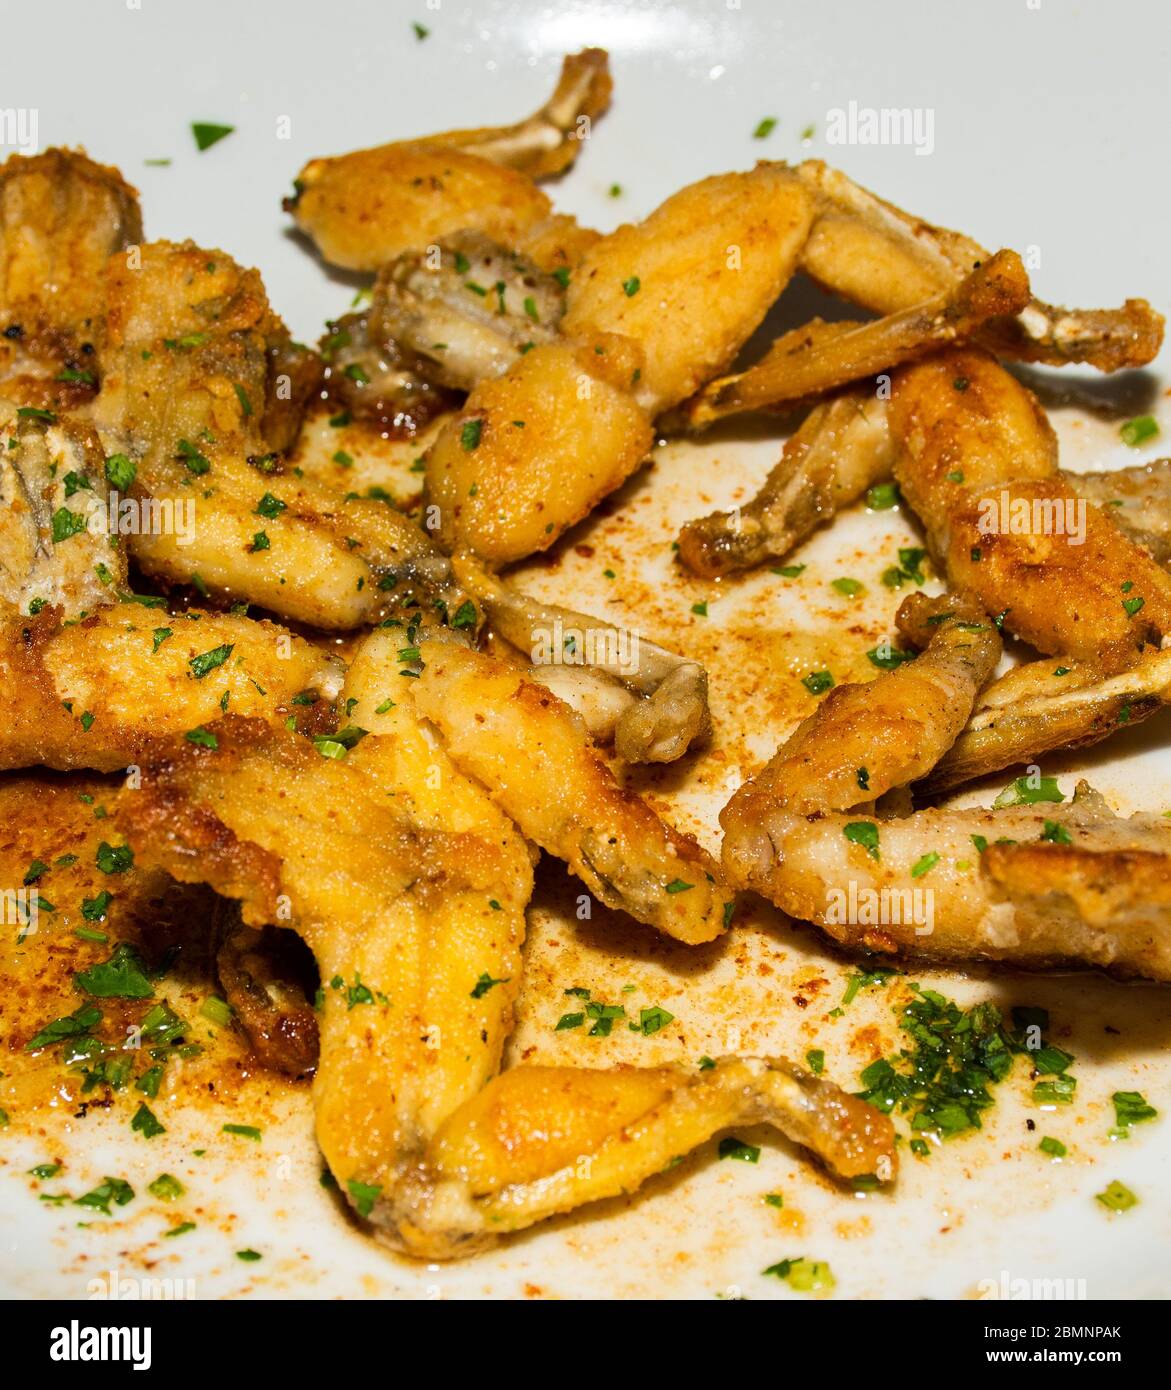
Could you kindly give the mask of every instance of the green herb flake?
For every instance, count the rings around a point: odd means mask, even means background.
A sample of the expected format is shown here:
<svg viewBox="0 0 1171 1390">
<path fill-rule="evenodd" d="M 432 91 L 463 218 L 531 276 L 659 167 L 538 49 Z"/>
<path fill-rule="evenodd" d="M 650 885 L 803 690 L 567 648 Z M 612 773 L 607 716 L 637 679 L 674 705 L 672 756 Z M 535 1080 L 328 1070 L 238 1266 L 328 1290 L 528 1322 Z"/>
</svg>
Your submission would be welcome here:
<svg viewBox="0 0 1171 1390">
<path fill-rule="evenodd" d="M 758 1162 L 761 1150 L 758 1146 L 753 1146 L 734 1136 L 727 1136 L 720 1141 L 718 1148 L 718 1155 L 720 1159 L 733 1159 L 754 1164 Z"/>
<path fill-rule="evenodd" d="M 152 997 L 154 990 L 153 984 L 135 948 L 127 942 L 120 942 L 107 960 L 73 976 L 76 988 L 95 998 L 121 998 L 140 999 Z"/>
<path fill-rule="evenodd" d="M 185 1193 L 185 1188 L 179 1180 L 169 1173 L 162 1173 L 148 1185 L 148 1191 L 158 1199 L 169 1202 L 176 1200 Z"/>
<path fill-rule="evenodd" d="M 1120 1213 L 1129 1210 L 1139 1203 L 1137 1196 L 1120 1181 L 1113 1180 L 1104 1191 L 1095 1195 L 1097 1201 L 1109 1210 Z"/>
<path fill-rule="evenodd" d="M 862 846 L 872 859 L 879 860 L 880 856 L 879 843 L 879 831 L 877 823 L 866 821 L 848 823 L 843 830 L 844 837 L 852 843 Z"/>
<path fill-rule="evenodd" d="M 1131 419 L 1123 424 L 1120 428 L 1120 438 L 1128 447 L 1137 448 L 1159 435 L 1159 427 L 1153 416 L 1146 415 Z"/>
<path fill-rule="evenodd" d="M 193 122 L 190 127 L 199 153 L 205 151 L 234 132 L 235 126 L 206 122 Z"/>
<path fill-rule="evenodd" d="M 258 1143 L 262 1141 L 262 1131 L 254 1126 L 238 1124 L 224 1124 L 221 1132 L 248 1139 Z"/>
<path fill-rule="evenodd" d="M 160 1123 L 157 1118 L 144 1101 L 139 1106 L 132 1119 L 131 1124 L 132 1131 L 143 1135 L 145 1139 L 150 1139 L 166 1132 L 165 1126 Z"/>
</svg>

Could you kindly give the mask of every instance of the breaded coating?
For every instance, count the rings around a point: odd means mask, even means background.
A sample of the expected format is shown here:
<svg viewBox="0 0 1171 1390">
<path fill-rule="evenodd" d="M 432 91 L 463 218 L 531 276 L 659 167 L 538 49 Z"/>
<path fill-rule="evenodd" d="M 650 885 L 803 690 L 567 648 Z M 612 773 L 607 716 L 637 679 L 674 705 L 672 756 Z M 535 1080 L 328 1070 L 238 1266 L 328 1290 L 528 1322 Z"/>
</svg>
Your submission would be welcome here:
<svg viewBox="0 0 1171 1390">
<path fill-rule="evenodd" d="M 433 644 L 426 646 L 420 679 L 411 682 L 416 707 L 439 728 L 449 755 L 464 773 L 477 779 L 491 797 L 535 843 L 565 861 L 600 901 L 689 944 L 710 941 L 722 932 L 731 918 L 735 898 L 720 880 L 717 866 L 694 840 L 671 829 L 640 797 L 619 787 L 603 760 L 593 751 L 581 718 L 548 690 L 492 658 L 457 646 Z"/>
<path fill-rule="evenodd" d="M 103 309 L 102 272 L 109 255 L 142 242 L 142 222 L 136 192 L 114 168 L 95 163 L 80 151 L 53 148 L 33 157 L 13 155 L 0 166 L 0 326 L 21 331 L 0 339 L 0 369 L 6 368 L 4 355 L 23 339 L 30 348 L 39 337 L 48 356 L 78 352 L 94 332 Z"/>
<path fill-rule="evenodd" d="M 58 610 L 46 608 L 34 618 L 0 625 L 0 682 L 13 693 L 0 720 L 0 769 L 36 766 L 114 770 L 140 762 L 148 740 L 169 734 L 202 738 L 227 711 L 280 723 L 297 711 L 291 701 L 303 692 L 332 701 L 341 687 L 341 664 L 317 647 L 270 622 L 197 610 L 177 614 L 131 602 L 102 607 L 81 621 L 61 626 Z"/>
<path fill-rule="evenodd" d="M 299 172 L 293 197 L 284 202 L 300 229 L 311 237 L 327 261 L 349 269 L 376 270 L 404 252 L 422 250 L 453 233 L 471 229 L 528 254 L 548 270 L 573 266 L 598 235 L 554 214 L 551 202 L 532 180 L 563 172 L 576 158 L 582 144 L 579 136 L 608 106 L 611 87 L 605 51 L 589 49 L 565 59 L 559 84 L 549 102 L 530 119 L 512 127 L 462 130 L 311 161 Z"/>
<path fill-rule="evenodd" d="M 896 449 L 895 474 L 904 496 L 927 528 L 929 542 L 954 587 L 969 589 L 1006 628 L 1044 652 L 1098 660 L 1106 668 L 1130 665 L 1146 643 L 1158 644 L 1171 630 L 1171 576 L 1143 549 L 1130 541 L 1099 508 L 1087 506 L 1058 472 L 1055 435 L 1034 397 L 990 357 L 978 350 L 954 350 L 897 371 L 892 378 L 890 425 Z"/>
</svg>

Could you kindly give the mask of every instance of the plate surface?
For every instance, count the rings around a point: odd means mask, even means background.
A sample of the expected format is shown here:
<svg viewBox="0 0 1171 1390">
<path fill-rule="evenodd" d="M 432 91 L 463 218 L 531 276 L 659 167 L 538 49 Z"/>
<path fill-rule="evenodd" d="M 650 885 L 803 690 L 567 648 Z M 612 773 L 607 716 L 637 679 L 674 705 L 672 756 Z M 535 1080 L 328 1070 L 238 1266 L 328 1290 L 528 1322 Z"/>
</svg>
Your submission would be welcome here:
<svg viewBox="0 0 1171 1390">
<path fill-rule="evenodd" d="M 1090 1297 L 1167 1297 L 1171 1209 L 1166 1186 L 1171 1130 L 1162 1119 L 1112 1143 L 1112 1092 L 1133 1089 L 1167 1109 L 1169 993 L 1090 977 L 923 971 L 861 992 L 834 1018 L 855 967 L 815 934 L 758 905 L 716 946 L 687 951 L 600 911 L 578 921 L 575 883 L 546 861 L 531 913 L 525 985 L 509 1058 L 583 1065 L 825 1050 L 827 1075 L 853 1090 L 864 1065 L 898 1045 L 892 1005 L 913 979 L 959 1000 L 1048 1007 L 1055 1041 L 1076 1055 L 1077 1104 L 1054 1111 L 1034 1107 L 1021 1063 L 980 1131 L 905 1163 L 895 1195 L 844 1192 L 772 1133 L 739 1132 L 762 1150 L 757 1164 L 717 1160 L 713 1143 L 632 1198 L 597 1205 L 460 1265 L 412 1266 L 365 1239 L 322 1186 L 306 1091 L 245 1073 L 228 1039 L 208 1039 L 232 1077 L 196 1107 L 185 1103 L 201 1078 L 178 1078 L 159 1104 L 169 1132 L 148 1143 L 129 1131 L 125 1103 L 78 1118 L 71 1104 L 25 1124 L 0 1077 L 0 1101 L 14 1116 L 0 1141 L 0 1288 L 6 1296 L 88 1297 L 123 1279 L 169 1279 L 178 1296 L 433 1297 L 800 1297 L 761 1270 L 793 1255 L 829 1261 L 840 1297 L 980 1297 L 1038 1279 Z M 894 15 L 863 3 L 771 5 L 761 0 L 528 4 L 418 0 L 413 3 L 126 5 L 58 2 L 10 7 L 5 101 L 36 114 L 38 144 L 81 144 L 139 185 L 149 237 L 192 238 L 261 268 L 274 306 L 306 341 L 349 305 L 354 281 L 327 271 L 292 233 L 278 203 L 304 159 L 439 129 L 517 119 L 544 99 L 562 54 L 590 43 L 610 48 L 617 96 L 577 167 L 555 190 L 557 205 L 602 228 L 643 215 L 682 183 L 759 158 L 823 157 L 900 207 L 1027 255 L 1037 293 L 1054 303 L 1114 304 L 1133 294 L 1171 310 L 1167 182 L 1160 172 L 1164 95 L 1150 74 L 1166 69 L 1170 29 L 1162 6 L 1061 8 L 1051 0 L 994 0 L 978 11 L 907 2 Z M 778 438 L 745 429 L 656 450 L 654 463 L 522 579 L 536 592 L 603 615 L 707 663 L 718 735 L 706 757 L 631 778 L 663 811 L 715 849 L 718 808 L 813 703 L 799 677 L 828 666 L 840 681 L 870 674 L 864 652 L 889 631 L 897 599 L 877 581 L 898 546 L 917 542 L 906 512 L 848 513 L 802 548 L 799 581 L 765 573 L 718 585 L 684 577 L 669 546 L 684 519 L 746 497 L 779 452 Z M 1042 379 L 1068 468 L 1139 462 L 1118 440 L 1117 420 L 1149 411 L 1171 428 L 1160 361 L 1152 374 L 1107 382 L 1082 373 Z M 1167 720 L 1155 720 L 1085 755 L 1046 763 L 1068 792 L 1083 771 L 1120 812 L 1171 806 Z M 567 986 L 671 1011 L 676 1022 L 650 1039 L 619 1028 L 606 1040 L 553 1031 Z M 830 144 L 831 112 L 851 105 L 919 109 L 919 146 Z M 140 1199 L 79 1227 L 78 1208 L 37 1201 L 42 1192 L 84 1193 L 109 1173 L 128 1178 Z M 1139 1209 L 1112 1217 L 1093 1198 L 1114 1178 L 1140 1195 Z M 232 137 L 197 155 L 189 132 L 193 119 L 234 124 Z M 810 288 L 795 285 L 775 322 L 799 322 L 820 305 Z M 185 1184 L 183 1201 L 165 1207 L 144 1190 L 165 1169 Z M 179 982 L 171 1002 L 193 1014 L 207 989 Z M 867 594 L 851 602 L 829 586 L 841 574 L 863 579 Z M 1036 1150 L 1041 1133 L 1064 1140 L 1069 1157 L 1055 1163 Z M 258 1125 L 262 1143 L 228 1139 L 222 1123 Z M 65 1168 L 39 1185 L 26 1170 L 58 1158 Z M 181 1216 L 196 1226 L 177 1240 L 164 1236 Z M 767 139 L 752 138 L 762 117 L 778 120 Z M 387 450 L 388 477 L 404 466 Z"/>
</svg>

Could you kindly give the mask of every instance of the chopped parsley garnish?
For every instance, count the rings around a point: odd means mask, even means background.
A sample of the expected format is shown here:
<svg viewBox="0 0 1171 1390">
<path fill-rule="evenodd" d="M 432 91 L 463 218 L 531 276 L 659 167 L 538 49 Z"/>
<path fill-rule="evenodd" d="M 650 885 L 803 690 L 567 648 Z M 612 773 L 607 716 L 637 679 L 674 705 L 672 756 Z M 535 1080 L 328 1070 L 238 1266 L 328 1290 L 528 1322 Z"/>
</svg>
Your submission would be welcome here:
<svg viewBox="0 0 1171 1390">
<path fill-rule="evenodd" d="M 123 1179 L 106 1176 L 99 1186 L 75 1200 L 74 1205 L 86 1207 L 100 1212 L 105 1215 L 111 1215 L 110 1203 L 120 1206 L 128 1204 L 135 1196 L 134 1189 Z"/>
<path fill-rule="evenodd" d="M 235 126 L 214 123 L 200 122 L 192 122 L 191 129 L 198 151 L 202 153 L 235 131 Z"/>
<path fill-rule="evenodd" d="M 82 916 L 88 921 L 97 921 L 104 920 L 109 904 L 112 900 L 113 895 L 107 890 L 103 890 L 94 897 L 83 899 L 81 906 Z"/>
<path fill-rule="evenodd" d="M 134 863 L 134 854 L 130 845 L 113 846 L 103 840 L 99 845 L 96 852 L 96 866 L 102 873 L 111 874 L 126 872 Z"/>
<path fill-rule="evenodd" d="M 474 999 L 480 999 L 490 991 L 496 985 L 509 982 L 512 977 L 493 978 L 486 972 L 482 972 L 469 995 Z"/>
<path fill-rule="evenodd" d="M 451 626 L 456 629 L 461 629 L 473 627 L 476 621 L 476 609 L 471 600 L 464 600 L 457 609 L 451 620 Z"/>
<path fill-rule="evenodd" d="M 130 1123 L 133 1132 L 141 1133 L 146 1140 L 167 1132 L 165 1128 L 146 1104 L 141 1102 Z"/>
<path fill-rule="evenodd" d="M 665 891 L 670 894 L 676 894 L 688 891 L 694 888 L 695 885 L 678 878 L 676 878 L 665 886 Z"/>
<path fill-rule="evenodd" d="M 839 593 L 847 597 L 855 597 L 864 592 L 864 585 L 858 580 L 848 577 L 839 577 L 831 581 L 833 588 Z"/>
<path fill-rule="evenodd" d="M 627 297 L 632 297 L 639 292 L 642 284 L 638 276 L 632 276 L 623 282 L 623 289 Z"/>
<path fill-rule="evenodd" d="M 184 736 L 185 740 L 197 746 L 206 748 L 213 751 L 218 750 L 218 739 L 216 735 L 202 726 L 198 726 L 186 732 Z"/>
<path fill-rule="evenodd" d="M 790 578 L 797 578 L 805 569 L 807 565 L 801 564 L 777 567 L 773 567 L 771 572 L 781 577 Z"/>
<path fill-rule="evenodd" d="M 107 961 L 96 964 L 86 971 L 74 974 L 75 987 L 95 998 L 124 998 L 139 999 L 152 997 L 154 991 L 153 984 L 135 948 L 127 942 L 120 942 Z"/>
<path fill-rule="evenodd" d="M 861 1096 L 888 1114 L 894 1108 L 911 1115 L 911 1129 L 919 1134 L 931 1133 L 945 1139 L 981 1126 L 980 1112 L 994 1104 L 990 1088 L 1009 1074 L 1015 1053 L 1036 1056 L 1024 1047 L 1023 1032 L 1014 1036 L 1004 1028 L 999 1009 L 985 1001 L 966 1011 L 937 993 L 912 984 L 914 997 L 899 1010 L 899 1023 L 911 1043 L 889 1059 L 880 1059 L 863 1070 Z M 1028 1013 L 1014 1010 L 1014 1019 L 1023 1030 Z M 919 1152 L 925 1157 L 928 1151 L 925 1145 Z"/>
<path fill-rule="evenodd" d="M 898 486 L 892 482 L 875 484 L 866 492 L 866 506 L 872 510 L 888 510 L 898 505 L 900 498 Z"/>
<path fill-rule="evenodd" d="M 753 1146 L 734 1136 L 727 1136 L 720 1141 L 718 1148 L 718 1155 L 720 1159 L 733 1159 L 754 1164 L 758 1162 L 761 1150 L 758 1146 Z"/>
<path fill-rule="evenodd" d="M 1038 1149 L 1052 1157 L 1058 1158 L 1066 1156 L 1068 1151 L 1066 1145 L 1059 1140 L 1045 1135 L 1039 1142 Z"/>
<path fill-rule="evenodd" d="M 1043 831 L 1040 837 L 1042 841 L 1065 845 L 1073 844 L 1072 837 L 1067 829 L 1061 823 L 1045 819 Z"/>
<path fill-rule="evenodd" d="M 938 852 L 930 851 L 918 859 L 911 869 L 911 877 L 916 878 L 924 876 L 939 862 L 940 856 Z"/>
<path fill-rule="evenodd" d="M 195 679 L 203 679 L 213 670 L 224 664 L 230 656 L 234 648 L 234 644 L 224 644 L 189 659 L 188 664 Z"/>
<path fill-rule="evenodd" d="M 465 422 L 461 428 L 460 437 L 461 446 L 467 452 L 471 452 L 478 448 L 481 441 L 483 425 L 483 419 L 473 419 Z"/>
<path fill-rule="evenodd" d="M 287 504 L 267 490 L 257 504 L 254 513 L 269 520 L 276 519 L 286 509 Z"/>
<path fill-rule="evenodd" d="M 835 684 L 833 674 L 827 670 L 812 672 L 802 678 L 801 683 L 811 695 L 819 695 L 829 689 Z"/>
<path fill-rule="evenodd" d="M 867 821 L 861 821 L 848 823 L 842 831 L 847 840 L 863 847 L 871 857 L 876 860 L 880 859 L 879 840 L 879 829 L 875 823 Z"/>
<path fill-rule="evenodd" d="M 776 127 L 778 123 L 778 119 L 774 117 L 765 117 L 760 120 L 753 132 L 753 139 L 763 140 L 768 137 Z"/>
<path fill-rule="evenodd" d="M 87 527 L 87 520 L 84 514 L 73 512 L 63 506 L 53 512 L 51 520 L 51 533 L 52 541 L 56 544 L 61 543 L 86 531 Z"/>
<path fill-rule="evenodd" d="M 806 1061 L 810 1071 L 815 1075 L 820 1075 L 824 1071 L 825 1057 L 824 1051 L 820 1049 L 812 1049 L 806 1053 Z"/>
<path fill-rule="evenodd" d="M 26 1045 L 25 1051 L 36 1051 L 67 1040 L 87 1036 L 102 1018 L 101 1010 L 94 1005 L 89 1003 L 83 1005 L 71 1015 L 54 1020 L 41 1029 Z"/>
<path fill-rule="evenodd" d="M 798 1258 L 786 1259 L 766 1268 L 762 1273 L 783 1279 L 795 1290 L 801 1292 L 817 1292 L 834 1288 L 837 1283 L 827 1262 Z"/>
<path fill-rule="evenodd" d="M 146 1190 L 154 1197 L 158 1197 L 160 1202 L 174 1202 L 184 1195 L 185 1187 L 177 1178 L 168 1173 L 160 1173 L 152 1183 L 147 1184 Z"/>
<path fill-rule="evenodd" d="M 366 1184 L 352 1179 L 347 1181 L 347 1188 L 354 1201 L 355 1207 L 362 1218 L 368 1218 L 378 1197 L 382 1190 L 381 1185 Z"/>
<path fill-rule="evenodd" d="M 178 456 L 193 475 L 199 476 L 207 473 L 211 466 L 210 462 L 204 454 L 193 444 L 189 440 L 181 438 L 178 442 Z"/>
<path fill-rule="evenodd" d="M 641 1009 L 638 1023 L 632 1022 L 629 1026 L 631 1030 L 641 1032 L 643 1036 L 649 1036 L 659 1031 L 673 1021 L 675 1016 L 658 1006 Z"/>
</svg>

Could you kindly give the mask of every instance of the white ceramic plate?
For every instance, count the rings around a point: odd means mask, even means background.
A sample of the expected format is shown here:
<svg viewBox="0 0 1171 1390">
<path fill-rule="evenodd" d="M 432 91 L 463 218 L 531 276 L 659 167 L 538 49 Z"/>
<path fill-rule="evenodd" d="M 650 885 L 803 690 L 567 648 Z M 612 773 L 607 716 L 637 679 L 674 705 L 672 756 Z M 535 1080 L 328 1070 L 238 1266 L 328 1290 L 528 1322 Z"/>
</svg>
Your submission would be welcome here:
<svg viewBox="0 0 1171 1390">
<path fill-rule="evenodd" d="M 291 232 L 278 202 L 305 158 L 450 127 L 515 119 L 545 98 L 562 54 L 592 43 L 610 48 L 617 98 L 573 173 L 555 190 L 558 205 L 603 228 L 645 213 L 673 189 L 702 175 L 768 158 L 824 157 L 896 204 L 997 246 L 1030 250 L 1035 288 L 1050 302 L 1111 305 L 1136 294 L 1171 309 L 1168 191 L 1162 156 L 1169 23 L 1160 5 L 1062 7 L 1053 0 L 994 0 L 982 6 L 693 0 L 677 3 L 336 0 L 56 3 L 7 6 L 4 102 L 37 112 L 39 145 L 80 143 L 140 186 L 148 236 L 195 239 L 261 268 L 274 305 L 306 341 L 349 304 L 353 282 L 328 273 Z M 839 1297 L 977 1297 L 1041 1279 L 1093 1297 L 1167 1296 L 1169 1125 L 1161 1119 L 1112 1144 L 1112 1091 L 1135 1089 L 1168 1108 L 1168 992 L 1090 978 L 914 973 L 965 1005 L 981 998 L 1049 1007 L 1056 1040 L 1077 1055 L 1078 1103 L 1055 1112 L 1033 1108 L 1019 1068 L 982 1130 L 904 1167 L 895 1195 L 852 1194 L 828 1183 L 796 1149 L 766 1132 L 741 1134 L 763 1148 L 757 1165 L 716 1159 L 713 1144 L 632 1199 L 602 1203 L 459 1265 L 422 1267 L 394 1258 L 361 1234 L 321 1186 L 306 1091 L 250 1077 L 194 1109 L 170 1097 L 167 1134 L 145 1146 L 118 1110 L 76 1121 L 69 1106 L 0 1137 L 0 1286 L 7 1295 L 84 1297 L 123 1279 L 173 1279 L 180 1295 L 799 1297 L 760 1271 L 781 1258 L 805 1255 L 831 1263 Z M 817 661 L 859 678 L 898 601 L 878 584 L 852 608 L 827 583 L 841 573 L 872 579 L 915 531 L 905 513 L 848 514 L 805 546 L 800 587 L 766 574 L 722 586 L 685 579 L 671 563 L 669 543 L 683 519 L 744 497 L 778 453 L 777 440 L 746 432 L 659 450 L 655 464 L 525 578 L 535 590 L 628 623 L 709 663 L 719 738 L 707 759 L 635 779 L 666 812 L 714 846 L 718 806 L 810 705 L 797 679 Z M 723 944 L 691 952 L 611 919 L 577 923 L 564 874 L 547 864 L 533 909 L 525 988 L 510 1057 L 580 1064 L 824 1049 L 827 1073 L 851 1090 L 863 1065 L 896 1044 L 891 987 L 864 991 L 834 1019 L 851 966 L 812 932 L 759 908 Z M 1068 791 L 1083 768 L 1120 812 L 1171 805 L 1165 718 L 1051 767 Z M 650 1040 L 618 1030 L 605 1042 L 551 1031 L 569 984 L 614 992 L 627 983 L 632 1001 L 666 1006 L 677 1022 Z M 931 111 L 931 149 L 828 144 L 829 112 L 850 104 Z M 1068 406 L 1054 411 L 1068 467 L 1135 462 L 1113 423 Z M 107 1173 L 129 1177 L 141 1198 L 81 1228 L 76 1208 L 38 1202 L 41 1189 L 86 1190 Z M 1170 421 L 1157 369 L 1153 402 L 1141 382 L 1077 382 Z M 165 1168 L 188 1188 L 179 1211 L 145 1197 L 145 1185 Z M 1141 1197 L 1136 1210 L 1111 1217 L 1093 1197 L 1115 1178 Z M 235 125 L 231 138 L 198 155 L 188 129 L 194 119 Z M 58 1183 L 38 1185 L 25 1170 L 54 1156 L 66 1162 Z M 262 1144 L 226 1140 L 222 1122 L 262 1124 Z M 1042 1132 L 1068 1144 L 1067 1160 L 1055 1164 L 1035 1148 Z M 798 288 L 790 319 L 806 318 L 815 296 Z M 179 1240 L 163 1237 L 180 1215 L 196 1226 Z M 765 116 L 779 121 L 766 141 L 752 135 Z"/>
</svg>

